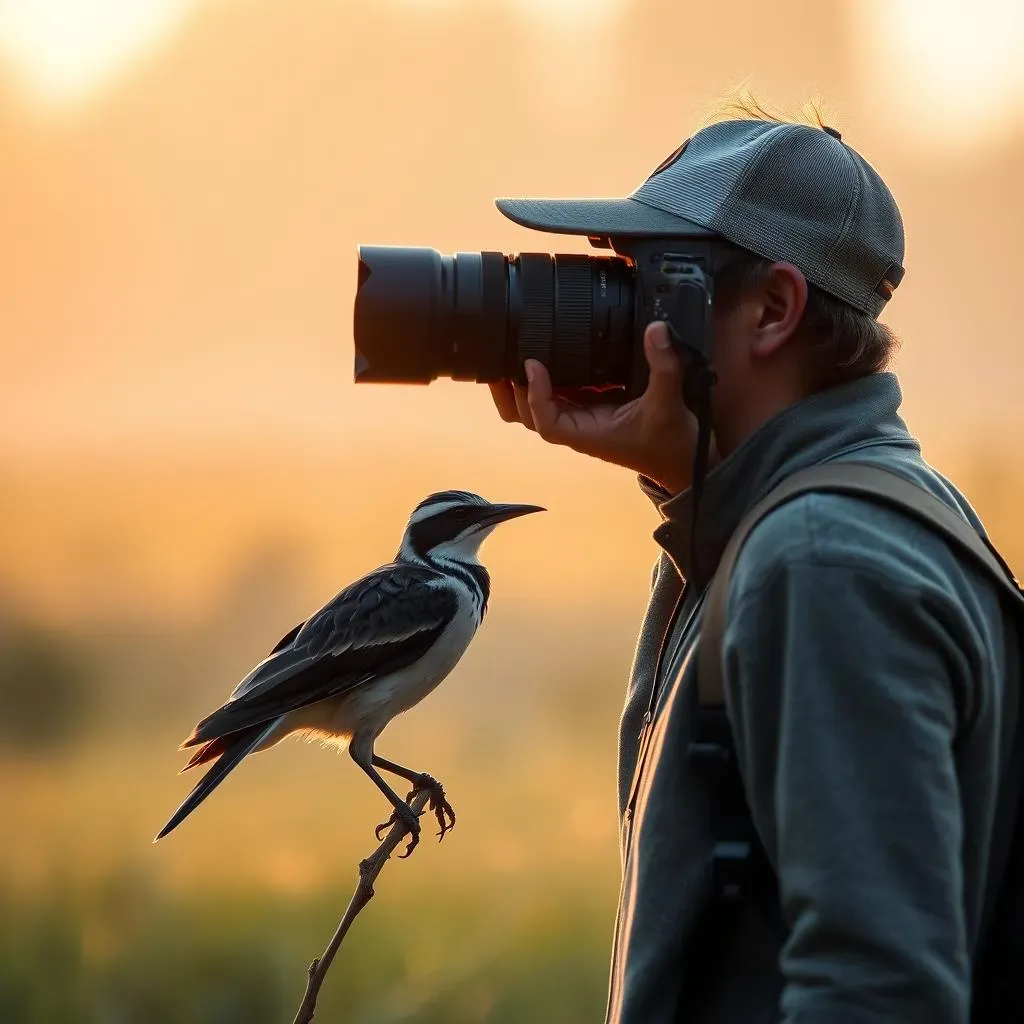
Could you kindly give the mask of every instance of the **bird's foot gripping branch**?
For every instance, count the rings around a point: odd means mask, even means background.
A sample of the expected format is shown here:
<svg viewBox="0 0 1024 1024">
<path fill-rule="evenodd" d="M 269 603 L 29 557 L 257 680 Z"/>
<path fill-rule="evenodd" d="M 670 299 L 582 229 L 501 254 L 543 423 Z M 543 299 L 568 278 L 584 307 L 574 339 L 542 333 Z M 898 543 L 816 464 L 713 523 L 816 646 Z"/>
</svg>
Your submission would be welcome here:
<svg viewBox="0 0 1024 1024">
<path fill-rule="evenodd" d="M 440 827 L 438 835 L 439 841 L 443 839 L 445 834 L 453 828 L 456 822 L 454 810 L 446 798 L 443 786 L 429 774 L 422 773 L 413 780 L 414 787 L 407 796 L 406 801 L 410 806 L 418 793 L 425 792 L 429 798 L 428 808 L 435 816 Z M 375 837 L 380 841 L 382 832 L 400 820 L 397 810 L 388 820 L 378 825 L 375 830 Z M 402 858 L 408 857 L 418 842 L 418 825 L 410 830 L 413 834 L 413 840 Z"/>
<path fill-rule="evenodd" d="M 356 917 L 374 895 L 374 884 L 385 864 L 408 831 L 403 821 L 396 821 L 388 834 L 375 851 L 359 864 L 359 876 L 357 886 L 342 918 L 324 953 L 309 964 L 306 990 L 292 1024 L 309 1024 L 313 1021 L 318 995 L 326 975 L 344 939 Z M 419 788 L 411 794 L 410 807 L 416 817 L 421 814 L 432 796 L 429 788 Z"/>
</svg>

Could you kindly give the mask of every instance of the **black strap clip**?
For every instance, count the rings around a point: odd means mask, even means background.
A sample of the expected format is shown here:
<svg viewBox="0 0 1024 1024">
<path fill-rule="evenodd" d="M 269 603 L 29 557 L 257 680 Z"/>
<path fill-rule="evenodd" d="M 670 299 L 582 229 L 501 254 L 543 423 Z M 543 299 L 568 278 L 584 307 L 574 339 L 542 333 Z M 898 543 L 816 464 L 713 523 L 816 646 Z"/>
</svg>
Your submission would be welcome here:
<svg viewBox="0 0 1024 1024">
<path fill-rule="evenodd" d="M 712 886 L 715 899 L 719 904 L 730 905 L 741 902 L 746 895 L 750 877 L 751 845 L 748 841 L 732 840 L 722 840 L 714 844 L 712 860 Z"/>
</svg>

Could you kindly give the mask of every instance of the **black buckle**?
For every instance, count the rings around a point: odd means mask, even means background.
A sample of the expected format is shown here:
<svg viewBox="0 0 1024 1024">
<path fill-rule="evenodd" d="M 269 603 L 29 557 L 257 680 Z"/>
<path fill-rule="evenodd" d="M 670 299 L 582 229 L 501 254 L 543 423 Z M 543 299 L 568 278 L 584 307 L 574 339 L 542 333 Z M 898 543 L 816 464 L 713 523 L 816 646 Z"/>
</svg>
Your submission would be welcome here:
<svg viewBox="0 0 1024 1024">
<path fill-rule="evenodd" d="M 688 743 L 687 753 L 690 760 L 697 767 L 718 772 L 724 771 L 732 762 L 732 754 L 728 747 L 716 742 L 695 742 Z"/>
<path fill-rule="evenodd" d="M 736 904 L 744 898 L 750 873 L 751 843 L 744 841 L 721 841 L 714 844 L 712 858 L 712 885 L 716 900 L 722 904 Z"/>
</svg>

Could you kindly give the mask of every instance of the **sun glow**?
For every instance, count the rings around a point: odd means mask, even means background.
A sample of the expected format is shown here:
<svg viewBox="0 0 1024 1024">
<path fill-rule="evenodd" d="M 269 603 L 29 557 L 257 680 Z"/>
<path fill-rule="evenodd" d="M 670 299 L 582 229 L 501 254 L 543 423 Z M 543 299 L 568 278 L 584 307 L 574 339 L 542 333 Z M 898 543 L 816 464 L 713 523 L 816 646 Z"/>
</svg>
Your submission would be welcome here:
<svg viewBox="0 0 1024 1024">
<path fill-rule="evenodd" d="M 197 0 L 0 0 L 0 59 L 11 65 L 29 89 L 46 103 L 61 105 L 76 101 L 94 92 L 142 57 L 179 25 L 194 6 Z"/>
<path fill-rule="evenodd" d="M 875 102 L 879 116 L 884 116 L 903 139 L 934 145 L 936 138 L 962 146 L 1006 135 L 1008 121 L 1024 121 L 1024 9 L 1021 0 L 975 0 L 971 4 L 956 0 L 858 0 L 848 8 L 856 20 L 854 38 L 863 55 L 859 63 L 864 87 Z"/>
<path fill-rule="evenodd" d="M 623 5 L 624 0 L 507 0 L 506 6 L 546 20 L 566 22 L 584 28 L 590 23 L 602 20 Z M 474 7 L 486 4 L 492 0 L 391 0 L 414 7 L 431 8 Z"/>
<path fill-rule="evenodd" d="M 34 97 L 49 107 L 64 107 L 88 99 L 147 56 L 180 25 L 201 0 L 0 0 L 0 64 L 7 64 Z M 567 30 L 581 48 L 592 46 L 594 33 L 600 33 L 623 6 L 623 0 L 509 0 L 510 6 L 525 17 L 547 26 L 563 59 L 568 43 Z M 448 10 L 474 6 L 482 0 L 391 0 L 424 9 Z M 577 67 L 570 78 L 580 74 Z"/>
<path fill-rule="evenodd" d="M 603 22 L 622 5 L 621 0 L 515 0 L 515 5 L 526 13 L 547 20 L 564 23 L 568 26 L 584 29 L 590 25 Z"/>
</svg>

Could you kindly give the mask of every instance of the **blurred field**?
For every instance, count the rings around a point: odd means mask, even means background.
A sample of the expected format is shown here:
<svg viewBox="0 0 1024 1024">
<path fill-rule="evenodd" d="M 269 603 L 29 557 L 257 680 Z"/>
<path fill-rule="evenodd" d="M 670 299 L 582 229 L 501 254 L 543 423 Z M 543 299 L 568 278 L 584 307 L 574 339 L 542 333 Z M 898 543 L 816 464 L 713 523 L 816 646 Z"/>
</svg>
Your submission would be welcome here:
<svg viewBox="0 0 1024 1024">
<path fill-rule="evenodd" d="M 19 791 L 13 809 L 14 833 L 34 832 L 30 842 L 16 841 L 0 899 L 0 1019 L 7 1021 L 289 1021 L 303 987 L 305 965 L 325 944 L 350 895 L 357 861 L 373 847 L 370 825 L 384 816 L 350 766 L 322 751 L 278 752 L 240 777 L 170 844 L 149 847 L 148 838 L 175 800 L 175 788 L 150 768 L 167 757 L 129 742 L 114 753 L 86 752 L 54 771 L 5 765 L 4 791 Z M 427 839 L 409 862 L 390 864 L 329 977 L 322 1000 L 322 1019 L 354 1021 L 500 1020 L 593 1018 L 602 999 L 614 882 L 606 805 L 586 782 L 563 802 L 540 778 L 552 759 L 541 749 L 525 780 L 518 763 L 475 779 L 465 756 L 453 757 L 433 756 L 431 767 L 443 765 L 461 821 L 441 848 Z"/>
<path fill-rule="evenodd" d="M 390 812 L 345 754 L 293 740 L 250 760 L 182 827 L 155 847 L 150 839 L 189 788 L 176 745 L 277 637 L 349 578 L 391 556 L 406 510 L 389 501 L 386 516 L 351 510 L 343 526 L 333 522 L 345 485 L 295 466 L 209 468 L 201 503 L 172 471 L 163 479 L 138 467 L 90 467 L 88 490 L 74 474 L 6 472 L 7 527 L 0 560 L 9 600 L 0 632 L 0 695 L 10 715 L 0 740 L 4 856 L 0 873 L 0 1020 L 21 1022 L 288 1021 L 303 988 L 305 965 L 326 943 L 354 885 L 357 861 L 373 849 L 372 827 Z M 647 528 L 635 530 L 631 585 L 609 592 L 586 583 L 620 571 L 624 550 L 605 560 L 580 558 L 531 590 L 533 536 L 511 527 L 484 548 L 496 581 L 491 610 L 478 640 L 454 674 L 417 712 L 392 724 L 378 748 L 443 779 L 460 820 L 440 847 L 429 832 L 410 861 L 390 863 L 326 982 L 319 1019 L 367 1022 L 588 1020 L 602 1012 L 618 876 L 614 784 L 616 721 L 654 548 Z M 547 493 L 551 521 L 533 532 L 565 531 L 567 552 L 573 544 L 567 494 Z M 282 494 L 301 499 L 308 513 L 282 534 L 271 527 Z M 637 493 L 633 513 L 650 528 L 654 515 Z M 576 586 L 579 601 L 567 604 L 565 590 Z"/>
<path fill-rule="evenodd" d="M 207 637 L 155 635 L 132 629 L 104 640 L 50 636 L 87 660 L 93 681 L 80 726 L 66 722 L 59 749 L 46 748 L 46 719 L 34 739 L 9 745 L 0 764 L 0 789 L 4 794 L 4 855 L 0 897 L 0 1021 L 280 1021 L 301 995 L 305 965 L 324 946 L 351 892 L 357 861 L 373 849 L 372 826 L 389 811 L 345 755 L 293 741 L 251 760 L 187 823 L 156 847 L 149 840 L 191 783 L 175 773 L 183 759 L 174 749 L 194 718 L 219 700 L 226 686 L 204 681 L 217 664 L 237 666 L 223 681 L 229 686 L 250 658 L 240 642 L 220 646 Z M 509 665 L 509 652 L 523 635 L 544 635 L 544 624 L 499 603 L 471 659 L 418 713 L 392 725 L 379 749 L 400 760 L 428 769 L 444 779 L 460 820 L 440 848 L 429 832 L 411 860 L 390 864 L 328 979 L 321 1010 L 326 1021 L 469 1020 L 590 1019 L 600 1011 L 616 887 L 613 750 L 614 686 L 628 667 L 627 645 L 603 659 L 589 654 L 561 673 L 521 680 Z M 579 626 L 571 647 L 589 647 L 585 629 Z"/>
</svg>

